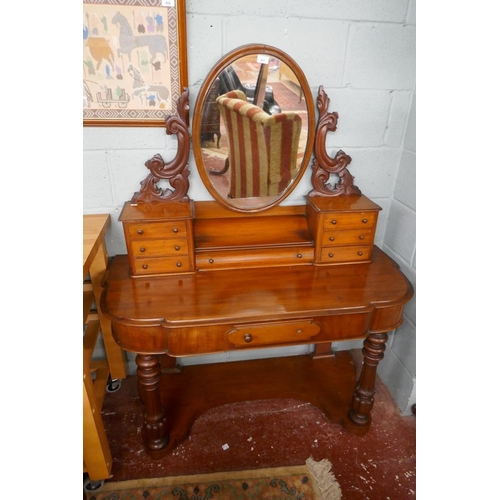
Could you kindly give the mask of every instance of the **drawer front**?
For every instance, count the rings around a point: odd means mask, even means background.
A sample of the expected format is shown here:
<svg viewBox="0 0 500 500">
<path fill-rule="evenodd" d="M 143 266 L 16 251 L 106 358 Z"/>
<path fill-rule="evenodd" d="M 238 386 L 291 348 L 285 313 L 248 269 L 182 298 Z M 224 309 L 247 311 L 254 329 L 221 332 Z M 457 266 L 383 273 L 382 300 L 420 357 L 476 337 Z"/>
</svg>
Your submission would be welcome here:
<svg viewBox="0 0 500 500">
<path fill-rule="evenodd" d="M 188 255 L 188 246 L 187 239 L 183 238 L 173 239 L 134 240 L 131 241 L 131 245 L 132 251 L 135 257 L 150 257 L 176 255 Z"/>
<path fill-rule="evenodd" d="M 258 324 L 238 326 L 227 333 L 227 340 L 236 347 L 252 347 L 266 345 L 293 343 L 310 340 L 320 333 L 321 329 L 320 325 L 310 320 L 302 321 L 294 321 L 278 323 Z"/>
<path fill-rule="evenodd" d="M 196 267 L 201 270 L 222 269 L 231 269 L 243 266 L 248 267 L 256 267 L 302 265 L 311 264 L 314 257 L 314 249 L 311 245 L 307 247 L 281 248 L 255 249 L 240 250 L 208 251 L 200 252 L 196 254 Z"/>
<path fill-rule="evenodd" d="M 140 240 L 158 238 L 171 238 L 186 237 L 187 233 L 185 221 L 165 221 L 167 222 L 149 223 L 131 223 L 127 224 L 127 229 L 129 237 L 134 240 Z"/>
<path fill-rule="evenodd" d="M 168 351 L 171 356 L 179 356 L 203 354 L 211 354 L 248 348 L 268 348 L 293 344 L 305 344 L 353 339 L 365 337 L 370 327 L 371 312 L 361 312 L 359 313 L 326 316 L 310 319 L 306 319 L 245 325 L 232 325 L 222 324 L 176 328 L 165 328 L 168 345 Z M 248 333 L 252 338 L 245 337 Z"/>
<path fill-rule="evenodd" d="M 376 223 L 378 212 L 357 212 L 355 213 L 332 213 L 323 215 L 323 228 L 328 230 L 333 228 L 338 230 L 360 228 L 372 228 Z"/>
<path fill-rule="evenodd" d="M 174 257 L 138 258 L 133 259 L 133 268 L 132 270 L 134 275 L 144 275 L 183 272 L 190 271 L 189 258 L 186 254 L 185 256 Z"/>
<path fill-rule="evenodd" d="M 323 263 L 334 263 L 357 262 L 361 262 L 370 260 L 372 248 L 371 246 L 356 246 L 322 248 L 320 262 Z"/>
<path fill-rule="evenodd" d="M 357 229 L 341 231 L 324 231 L 321 243 L 321 246 L 325 247 L 341 245 L 358 244 L 372 244 L 373 234 L 374 234 L 373 229 L 367 229 Z"/>
</svg>

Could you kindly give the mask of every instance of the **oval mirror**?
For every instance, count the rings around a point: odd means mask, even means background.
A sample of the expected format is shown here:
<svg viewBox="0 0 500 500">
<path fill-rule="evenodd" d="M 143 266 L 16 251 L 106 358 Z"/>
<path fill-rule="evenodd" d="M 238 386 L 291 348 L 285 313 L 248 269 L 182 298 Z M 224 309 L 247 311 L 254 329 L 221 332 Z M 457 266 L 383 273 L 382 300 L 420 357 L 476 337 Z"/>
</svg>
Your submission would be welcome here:
<svg viewBox="0 0 500 500">
<path fill-rule="evenodd" d="M 264 210 L 278 204 L 292 192 L 306 169 L 312 152 L 314 140 L 315 114 L 312 95 L 304 74 L 294 60 L 279 49 L 270 46 L 253 44 L 239 47 L 222 58 L 212 69 L 202 86 L 195 105 L 192 130 L 193 150 L 198 170 L 204 184 L 216 201 L 233 210 L 244 212 L 252 212 Z"/>
</svg>

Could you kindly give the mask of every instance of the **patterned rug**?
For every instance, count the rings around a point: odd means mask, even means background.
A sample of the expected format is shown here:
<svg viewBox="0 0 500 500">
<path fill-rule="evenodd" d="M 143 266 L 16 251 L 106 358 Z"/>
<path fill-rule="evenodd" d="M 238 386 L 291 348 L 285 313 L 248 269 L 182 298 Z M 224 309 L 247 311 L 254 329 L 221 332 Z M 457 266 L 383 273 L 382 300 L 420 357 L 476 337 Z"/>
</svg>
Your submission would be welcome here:
<svg viewBox="0 0 500 500">
<path fill-rule="evenodd" d="M 167 500 L 171 499 L 190 500 L 205 500 L 248 499 L 263 500 L 267 499 L 294 500 L 338 500 L 342 498 L 340 487 L 331 471 L 331 464 L 327 459 L 317 462 L 308 458 L 304 466 L 287 467 L 189 476 L 182 476 L 134 480 L 118 482 L 107 482 L 97 491 L 86 494 L 88 500 Z"/>
</svg>

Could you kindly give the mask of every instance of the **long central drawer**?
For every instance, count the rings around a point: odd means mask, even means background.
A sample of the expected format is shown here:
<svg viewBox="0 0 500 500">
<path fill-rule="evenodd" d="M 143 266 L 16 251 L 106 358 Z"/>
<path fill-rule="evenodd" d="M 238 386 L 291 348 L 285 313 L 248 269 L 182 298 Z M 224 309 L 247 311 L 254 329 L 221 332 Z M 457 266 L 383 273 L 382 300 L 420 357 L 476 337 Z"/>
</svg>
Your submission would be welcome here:
<svg viewBox="0 0 500 500">
<path fill-rule="evenodd" d="M 355 313 L 284 321 L 264 321 L 259 323 L 237 324 L 226 324 L 203 326 L 181 327 L 173 327 L 163 326 L 166 330 L 168 354 L 172 356 L 183 356 L 215 353 L 241 349 L 274 347 L 336 341 L 341 340 L 360 338 L 367 334 L 372 311 L 364 311 Z"/>
<path fill-rule="evenodd" d="M 196 267 L 200 270 L 213 270 L 232 269 L 244 264 L 245 267 L 255 268 L 259 267 L 301 265 L 310 265 L 314 257 L 314 248 L 312 244 L 307 246 L 280 247 L 274 248 L 259 248 L 223 250 L 197 250 L 195 255 L 196 263 Z"/>
</svg>

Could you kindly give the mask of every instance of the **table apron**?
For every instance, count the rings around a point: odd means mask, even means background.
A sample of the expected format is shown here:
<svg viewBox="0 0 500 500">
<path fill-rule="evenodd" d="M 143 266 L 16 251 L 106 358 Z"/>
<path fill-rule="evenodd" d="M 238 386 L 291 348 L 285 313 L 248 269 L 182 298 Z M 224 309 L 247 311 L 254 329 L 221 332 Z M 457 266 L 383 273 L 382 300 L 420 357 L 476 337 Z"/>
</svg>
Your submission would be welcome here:
<svg viewBox="0 0 500 500">
<path fill-rule="evenodd" d="M 124 349 L 135 353 L 152 354 L 160 354 L 167 353 L 171 356 L 177 357 L 212 354 L 236 350 L 291 346 L 358 339 L 366 337 L 370 333 L 388 332 L 397 328 L 403 320 L 403 303 L 359 312 L 334 315 L 315 316 L 301 319 L 279 321 L 275 320 L 248 323 L 242 322 L 186 326 L 125 324 L 117 321 L 113 321 L 113 335 L 117 343 Z"/>
</svg>

